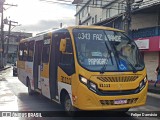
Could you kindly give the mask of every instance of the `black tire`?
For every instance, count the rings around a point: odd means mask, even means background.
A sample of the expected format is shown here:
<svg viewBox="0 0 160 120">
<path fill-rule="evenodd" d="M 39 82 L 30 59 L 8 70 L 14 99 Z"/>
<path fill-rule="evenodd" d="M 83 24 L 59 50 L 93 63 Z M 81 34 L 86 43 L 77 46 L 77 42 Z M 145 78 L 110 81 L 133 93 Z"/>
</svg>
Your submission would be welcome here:
<svg viewBox="0 0 160 120">
<path fill-rule="evenodd" d="M 76 111 L 80 111 L 78 109 L 73 106 L 70 98 L 68 94 L 64 96 L 63 105 L 63 107 L 65 111 L 67 116 L 71 117 L 75 117 L 77 115 Z"/>
<path fill-rule="evenodd" d="M 30 80 L 28 80 L 28 93 L 29 95 L 33 95 L 34 93 L 34 92 L 31 88 Z"/>
<path fill-rule="evenodd" d="M 71 111 L 75 111 L 74 106 L 73 108 L 71 100 L 69 96 L 70 95 L 65 95 L 64 100 L 63 106 L 65 111 L 70 112 Z"/>
<path fill-rule="evenodd" d="M 121 110 L 123 111 L 122 112 L 126 113 L 127 112 L 128 112 L 130 108 L 125 108 Z"/>
<path fill-rule="evenodd" d="M 124 113 L 129 112 L 127 111 L 131 108 L 125 108 L 116 110 L 115 111 Z"/>
</svg>

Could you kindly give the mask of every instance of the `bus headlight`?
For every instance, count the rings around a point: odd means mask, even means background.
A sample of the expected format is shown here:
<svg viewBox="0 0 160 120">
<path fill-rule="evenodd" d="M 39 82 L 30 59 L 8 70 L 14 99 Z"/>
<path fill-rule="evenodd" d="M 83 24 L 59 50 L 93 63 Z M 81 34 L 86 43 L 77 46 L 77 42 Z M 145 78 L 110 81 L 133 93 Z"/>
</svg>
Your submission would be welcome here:
<svg viewBox="0 0 160 120">
<path fill-rule="evenodd" d="M 85 78 L 81 76 L 80 75 L 80 80 L 83 84 L 87 85 L 88 80 Z"/>
<path fill-rule="evenodd" d="M 144 81 L 142 80 L 139 85 L 140 90 L 142 90 L 144 86 Z"/>
<path fill-rule="evenodd" d="M 142 90 L 144 88 L 147 81 L 147 80 L 146 76 L 140 83 L 139 85 L 139 89 Z"/>
<path fill-rule="evenodd" d="M 94 92 L 96 92 L 97 88 L 97 85 L 91 81 L 81 76 L 79 76 L 80 80 L 81 83 L 85 84 L 88 88 L 89 89 Z"/>
<path fill-rule="evenodd" d="M 144 78 L 144 83 L 148 82 L 147 81 L 147 77 Z"/>
</svg>

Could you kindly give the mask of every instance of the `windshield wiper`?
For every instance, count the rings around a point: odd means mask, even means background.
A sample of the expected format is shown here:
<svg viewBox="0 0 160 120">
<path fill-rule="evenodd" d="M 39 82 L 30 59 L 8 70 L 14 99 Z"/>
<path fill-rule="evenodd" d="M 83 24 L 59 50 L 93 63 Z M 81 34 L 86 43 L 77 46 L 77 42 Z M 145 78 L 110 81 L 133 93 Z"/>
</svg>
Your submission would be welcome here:
<svg viewBox="0 0 160 120">
<path fill-rule="evenodd" d="M 105 71 L 107 66 L 108 60 L 111 56 L 111 51 L 108 47 L 106 42 L 105 40 L 105 45 L 108 51 L 109 55 L 108 54 L 107 59 L 105 63 L 101 69 L 100 72 L 100 74 L 103 74 Z M 111 58 L 112 64 L 113 62 Z"/>
</svg>

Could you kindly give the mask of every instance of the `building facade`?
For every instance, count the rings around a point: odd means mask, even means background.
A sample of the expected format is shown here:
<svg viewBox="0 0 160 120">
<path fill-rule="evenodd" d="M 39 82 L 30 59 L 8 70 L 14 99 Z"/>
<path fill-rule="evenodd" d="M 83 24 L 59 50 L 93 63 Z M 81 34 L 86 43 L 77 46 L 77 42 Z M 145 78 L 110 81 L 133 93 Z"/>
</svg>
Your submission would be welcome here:
<svg viewBox="0 0 160 120">
<path fill-rule="evenodd" d="M 124 13 L 125 8 L 125 4 L 124 0 L 84 0 L 76 1 L 76 0 L 72 3 L 76 4 L 76 15 L 75 13 L 76 20 L 76 24 L 79 25 L 79 24 L 84 25 L 90 25 L 98 23 L 109 18 L 111 18 L 120 14 Z"/>
<path fill-rule="evenodd" d="M 18 45 L 20 40 L 23 38 L 31 37 L 32 35 L 32 33 L 17 32 L 11 32 L 9 38 L 8 37 L 8 31 L 5 31 L 4 34 L 4 53 L 7 58 L 6 54 L 7 52 L 6 53 L 7 49 L 7 44 L 8 46 L 8 58 L 6 62 L 10 63 L 14 63 L 17 59 Z M 7 43 L 8 40 L 8 45 Z"/>
<path fill-rule="evenodd" d="M 154 0 L 150 1 L 146 0 L 135 0 L 131 5 L 131 18 L 130 33 L 130 37 L 135 40 L 143 56 L 147 70 L 148 78 L 150 80 L 156 80 L 156 75 L 153 73 L 160 62 L 160 0 Z M 125 20 L 124 22 L 125 16 L 125 14 L 126 0 L 87 0 L 87 2 L 83 1 L 80 2 L 84 2 L 83 4 L 77 3 L 79 9 L 76 9 L 76 14 L 75 16 L 77 21 L 76 22 L 77 26 L 84 17 L 82 17 L 78 18 L 78 15 L 81 15 L 83 10 L 84 9 L 89 6 L 91 6 L 92 10 L 85 14 L 89 14 L 91 16 L 85 21 L 81 22 L 82 25 L 92 25 L 92 24 L 96 25 L 100 25 L 117 28 L 123 30 L 124 30 Z M 93 1 L 101 1 L 101 7 L 97 8 L 93 6 Z M 97 16 L 97 21 L 93 22 L 91 20 Z"/>
</svg>

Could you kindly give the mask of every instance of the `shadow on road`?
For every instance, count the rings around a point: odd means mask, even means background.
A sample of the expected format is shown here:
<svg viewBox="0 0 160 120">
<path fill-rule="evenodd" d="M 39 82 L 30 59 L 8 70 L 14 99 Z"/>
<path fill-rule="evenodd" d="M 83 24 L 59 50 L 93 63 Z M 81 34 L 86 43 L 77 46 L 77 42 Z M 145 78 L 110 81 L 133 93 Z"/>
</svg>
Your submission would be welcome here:
<svg viewBox="0 0 160 120">
<path fill-rule="evenodd" d="M 62 111 L 62 109 L 61 105 L 58 104 L 53 101 L 48 99 L 41 95 L 37 93 L 31 96 L 27 94 L 29 93 L 19 93 L 18 96 L 17 95 L 19 102 L 18 100 L 18 105 L 19 111 Z"/>
</svg>

